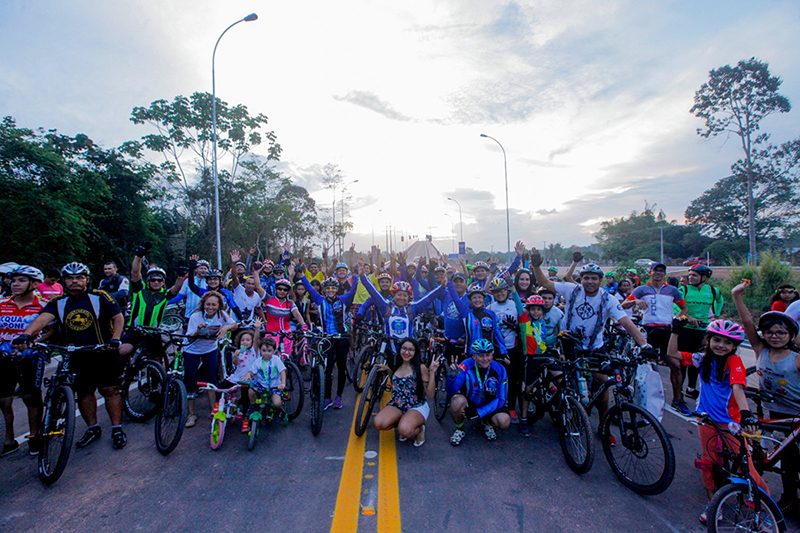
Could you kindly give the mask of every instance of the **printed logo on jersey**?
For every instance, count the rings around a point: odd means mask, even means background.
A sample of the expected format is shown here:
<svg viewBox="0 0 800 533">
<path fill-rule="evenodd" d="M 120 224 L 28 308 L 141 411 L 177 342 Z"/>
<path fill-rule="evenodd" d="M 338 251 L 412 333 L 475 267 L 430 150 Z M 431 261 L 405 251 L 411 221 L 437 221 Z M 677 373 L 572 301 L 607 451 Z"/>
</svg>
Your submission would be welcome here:
<svg viewBox="0 0 800 533">
<path fill-rule="evenodd" d="M 445 316 L 450 319 L 457 320 L 460 316 L 456 304 L 451 302 L 445 310 Z"/>
<path fill-rule="evenodd" d="M 408 320 L 404 317 L 389 317 L 389 326 L 392 337 L 399 338 L 403 338 L 409 336 L 409 324 Z"/>
<path fill-rule="evenodd" d="M 496 395 L 498 388 L 498 378 L 492 377 L 486 381 L 485 388 L 487 394 Z"/>
<path fill-rule="evenodd" d="M 487 331 L 491 331 L 493 328 L 493 322 L 491 318 L 489 317 L 482 317 L 480 321 L 481 327 L 483 330 Z"/>
<path fill-rule="evenodd" d="M 75 309 L 67 314 L 65 321 L 67 328 L 73 331 L 84 331 L 93 325 L 94 319 L 90 311 L 83 309 Z"/>
<path fill-rule="evenodd" d="M 575 310 L 577 316 L 584 320 L 590 319 L 596 315 L 596 311 L 593 306 L 586 302 L 584 302 L 576 307 Z"/>
</svg>

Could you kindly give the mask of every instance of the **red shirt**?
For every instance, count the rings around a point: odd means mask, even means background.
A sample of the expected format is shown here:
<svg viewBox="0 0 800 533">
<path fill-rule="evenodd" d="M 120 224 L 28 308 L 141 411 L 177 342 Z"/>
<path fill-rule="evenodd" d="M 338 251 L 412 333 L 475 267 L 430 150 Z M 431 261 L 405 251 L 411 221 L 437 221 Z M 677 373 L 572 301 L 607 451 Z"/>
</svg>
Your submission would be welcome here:
<svg viewBox="0 0 800 533">
<path fill-rule="evenodd" d="M 44 302 L 37 297 L 34 298 L 33 302 L 20 308 L 14 301 L 13 296 L 0 298 L 0 342 L 10 342 L 18 336 L 37 318 L 44 308 Z"/>
</svg>

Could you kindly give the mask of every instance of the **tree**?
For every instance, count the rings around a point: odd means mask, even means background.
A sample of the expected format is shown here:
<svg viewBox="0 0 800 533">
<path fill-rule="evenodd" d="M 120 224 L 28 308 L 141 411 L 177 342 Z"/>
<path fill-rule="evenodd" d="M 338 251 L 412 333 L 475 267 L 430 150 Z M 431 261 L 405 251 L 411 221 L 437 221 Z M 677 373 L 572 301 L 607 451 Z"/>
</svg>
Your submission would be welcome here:
<svg viewBox="0 0 800 533">
<path fill-rule="evenodd" d="M 779 78 L 770 75 L 767 63 L 753 59 L 739 61 L 736 67 L 726 65 L 709 72 L 709 80 L 695 93 L 694 104 L 690 111 L 700 118 L 705 119 L 705 128 L 697 128 L 697 134 L 705 138 L 714 137 L 724 132 L 733 133 L 739 137 L 744 154 L 744 164 L 747 192 L 748 235 L 751 261 L 755 262 L 757 257 L 756 238 L 756 211 L 754 187 L 756 177 L 753 161 L 754 144 L 764 138 L 756 137 L 762 119 L 775 112 L 784 113 L 790 111 L 791 107 L 789 100 L 777 93 L 782 82 Z"/>
<path fill-rule="evenodd" d="M 342 190 L 350 184 L 344 184 L 344 176 L 337 165 L 329 163 L 323 169 L 323 179 L 322 177 L 323 188 L 331 191 L 332 197 L 332 203 L 330 217 L 325 217 L 325 224 L 320 235 L 323 240 L 323 248 L 328 249 L 332 246 L 335 252 L 336 241 L 340 241 L 340 252 L 344 252 L 344 237 L 353 227 L 353 223 L 348 221 L 349 214 L 346 208 L 346 201 L 350 195 L 343 195 L 340 199 L 340 204 L 337 208 L 336 197 L 336 193 L 337 189 Z M 330 237 L 330 245 L 328 240 Z"/>
</svg>

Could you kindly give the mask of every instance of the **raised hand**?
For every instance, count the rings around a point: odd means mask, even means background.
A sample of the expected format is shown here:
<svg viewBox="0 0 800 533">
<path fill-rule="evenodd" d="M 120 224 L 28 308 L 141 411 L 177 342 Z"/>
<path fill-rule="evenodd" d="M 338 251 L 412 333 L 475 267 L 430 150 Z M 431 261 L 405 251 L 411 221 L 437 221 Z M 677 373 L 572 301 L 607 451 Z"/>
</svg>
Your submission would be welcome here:
<svg viewBox="0 0 800 533">
<path fill-rule="evenodd" d="M 533 267 L 539 267 L 543 264 L 543 259 L 538 249 L 534 247 L 530 252 L 530 262 Z"/>
<path fill-rule="evenodd" d="M 231 250 L 230 254 L 231 262 L 235 264 L 236 263 L 241 261 L 241 255 L 239 251 L 240 250 L 233 249 L 235 250 Z"/>
<path fill-rule="evenodd" d="M 519 239 L 516 243 L 514 248 L 516 253 L 519 257 L 522 257 L 525 251 L 525 247 L 524 243 L 520 240 Z"/>
<path fill-rule="evenodd" d="M 255 247 L 251 247 L 249 250 L 249 255 L 251 256 L 255 255 L 256 251 L 256 249 Z"/>
<path fill-rule="evenodd" d="M 751 280 L 747 279 L 742 279 L 741 283 L 737 285 L 731 290 L 732 294 L 739 294 L 745 291 L 751 284 Z"/>
<path fill-rule="evenodd" d="M 576 248 L 573 252 L 572 256 L 574 264 L 575 263 L 580 263 L 584 256 L 583 255 L 580 248 Z"/>
<path fill-rule="evenodd" d="M 199 259 L 199 255 L 197 254 L 191 254 L 189 258 L 190 261 L 195 261 L 196 263 Z"/>
</svg>

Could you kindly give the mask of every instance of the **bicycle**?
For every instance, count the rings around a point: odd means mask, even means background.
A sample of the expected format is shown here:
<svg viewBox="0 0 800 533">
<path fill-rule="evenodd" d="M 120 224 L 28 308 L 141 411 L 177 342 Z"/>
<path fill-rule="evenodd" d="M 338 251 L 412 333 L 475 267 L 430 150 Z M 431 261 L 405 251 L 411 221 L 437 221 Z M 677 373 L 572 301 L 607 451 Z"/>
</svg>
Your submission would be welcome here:
<svg viewBox="0 0 800 533">
<path fill-rule="evenodd" d="M 782 473 L 780 465 L 783 453 L 792 446 L 800 447 L 800 416 L 794 416 L 790 418 L 776 419 L 763 418 L 763 403 L 781 407 L 790 412 L 797 412 L 800 408 L 800 402 L 793 401 L 785 398 L 779 398 L 765 391 L 752 392 L 748 390 L 745 395 L 758 406 L 759 425 L 760 429 L 773 432 L 773 436 L 769 437 L 763 434 L 753 439 L 752 444 L 753 448 L 751 453 L 754 466 L 759 473 L 769 472 Z M 768 441 L 770 445 L 770 451 L 763 445 L 763 441 Z M 784 438 L 775 438 L 775 433 L 782 433 Z"/>
<path fill-rule="evenodd" d="M 70 361 L 73 353 L 80 351 L 98 351 L 107 347 L 106 345 L 72 346 L 62 346 L 44 343 L 36 343 L 32 349 L 43 350 L 48 358 L 53 352 L 60 353 L 61 357 L 54 374 L 51 378 L 45 378 L 44 383 L 47 388 L 44 399 L 44 409 L 42 423 L 37 438 L 40 444 L 40 451 L 38 457 L 38 475 L 41 482 L 47 486 L 52 485 L 61 477 L 66 467 L 71 451 L 75 427 L 75 408 L 74 375 L 70 370 Z"/>
<path fill-rule="evenodd" d="M 364 385 L 375 362 L 377 354 L 385 352 L 386 347 L 389 337 L 385 335 L 380 327 L 365 325 L 360 327 L 367 333 L 367 339 L 356 357 L 355 363 L 352 368 L 352 374 L 351 379 L 354 389 L 357 393 L 361 393 L 364 389 Z"/>
<path fill-rule="evenodd" d="M 247 449 L 251 451 L 255 448 L 261 424 L 267 426 L 271 424 L 276 414 L 279 414 L 283 409 L 277 408 L 272 404 L 271 397 L 274 391 L 269 391 L 265 393 L 257 393 L 255 402 L 251 407 L 251 411 L 248 417 L 249 424 Z M 244 382 L 240 382 L 241 385 L 251 385 L 251 383 Z M 285 399 L 285 391 L 281 391 L 281 397 Z M 283 421 L 288 425 L 288 415 Z M 284 417 L 286 415 L 284 410 Z"/>
<path fill-rule="evenodd" d="M 139 326 L 133 326 L 128 329 L 141 336 L 141 341 L 123 370 L 121 392 L 124 410 L 130 419 L 136 422 L 145 422 L 155 416 L 162 403 L 162 394 L 167 376 L 166 371 L 161 363 L 151 358 L 149 346 L 161 341 L 161 331 Z"/>
<path fill-rule="evenodd" d="M 222 389 L 210 383 L 202 382 L 198 382 L 199 390 L 211 390 L 220 393 L 220 398 L 213 415 L 210 436 L 210 445 L 212 449 L 217 450 L 221 448 L 224 439 L 225 431 L 228 421 L 232 420 L 236 417 L 238 408 L 237 403 L 234 398 L 234 393 L 241 388 L 241 384 L 236 384 L 226 389 Z"/>
<path fill-rule="evenodd" d="M 303 378 L 300 369 L 292 359 L 290 354 L 285 353 L 283 339 L 299 339 L 303 338 L 301 334 L 282 331 L 273 332 L 271 331 L 264 332 L 269 335 L 278 336 L 280 340 L 277 344 L 278 348 L 277 352 L 281 358 L 286 368 L 286 381 L 283 408 L 290 420 L 296 419 L 302 411 L 304 404 L 304 393 Z"/>
<path fill-rule="evenodd" d="M 386 365 L 385 351 L 377 352 L 368 376 L 366 380 L 356 408 L 356 418 L 354 426 L 354 434 L 359 437 L 363 435 L 367 427 L 375 405 L 379 403 L 384 391 L 390 388 L 390 379 L 388 373 L 377 368 L 378 365 Z"/>
<path fill-rule="evenodd" d="M 325 371 L 327 364 L 325 353 L 332 349 L 332 339 L 338 339 L 347 338 L 342 335 L 325 335 L 318 333 L 306 332 L 302 335 L 307 339 L 305 359 L 309 361 L 310 379 L 309 393 L 311 404 L 311 429 L 314 436 L 318 435 L 321 431 L 323 421 L 324 411 Z"/>
<path fill-rule="evenodd" d="M 717 450 L 722 464 L 710 465 L 716 481 L 729 482 L 722 486 L 709 501 L 707 508 L 707 530 L 712 533 L 727 531 L 746 532 L 784 532 L 786 528 L 785 519 L 777 504 L 755 481 L 749 471 L 750 452 L 748 439 L 759 439 L 760 434 L 752 435 L 743 432 L 737 423 L 730 424 L 730 434 L 739 442 L 739 452 L 733 452 L 726 440 L 726 433 L 711 417 L 704 413 L 693 413 L 702 423 L 712 427 L 718 436 L 712 445 L 718 446 Z M 698 468 L 706 468 L 705 464 L 699 460 L 695 463 Z M 706 445 L 712 444 L 710 440 Z"/>
<path fill-rule="evenodd" d="M 434 415 L 437 421 L 442 423 L 446 415 L 450 399 L 446 389 L 447 373 L 448 363 L 444 357 L 445 347 L 448 341 L 444 338 L 440 336 L 434 336 L 429 339 L 428 350 L 431 356 L 429 361 L 439 360 L 440 364 L 433 377 L 435 380 L 436 386 L 433 400 L 434 402 Z"/>
</svg>

